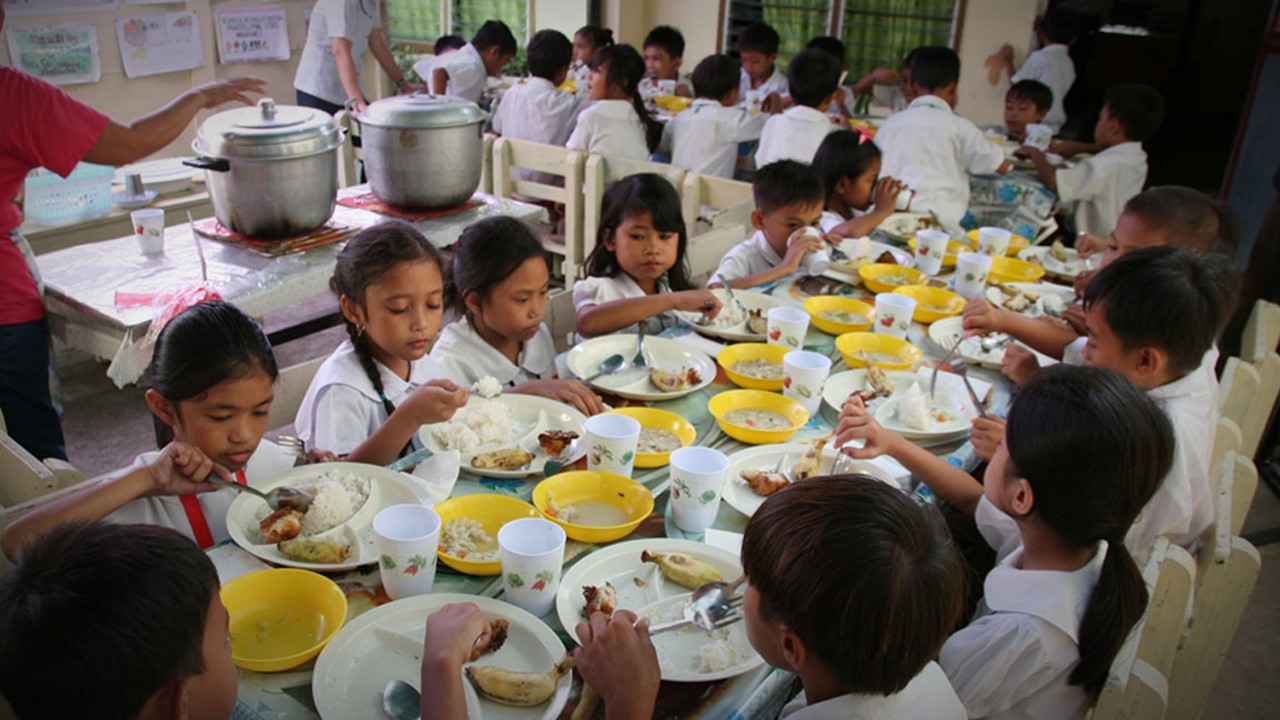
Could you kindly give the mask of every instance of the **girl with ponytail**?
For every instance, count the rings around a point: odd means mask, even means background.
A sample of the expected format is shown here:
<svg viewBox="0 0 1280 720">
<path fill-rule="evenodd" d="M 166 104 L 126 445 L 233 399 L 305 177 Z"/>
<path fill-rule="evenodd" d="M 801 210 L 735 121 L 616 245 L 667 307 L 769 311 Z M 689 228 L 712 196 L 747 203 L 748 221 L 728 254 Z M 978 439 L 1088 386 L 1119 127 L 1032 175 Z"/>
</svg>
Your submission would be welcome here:
<svg viewBox="0 0 1280 720">
<path fill-rule="evenodd" d="M 327 448 L 349 460 L 383 465 L 418 447 L 417 430 L 423 424 L 447 421 L 467 400 L 469 391 L 445 379 L 441 365 L 427 356 L 442 323 L 444 287 L 441 256 L 424 236 L 408 224 L 392 220 L 368 228 L 355 235 L 339 253 L 330 287 L 337 296 L 349 336 L 319 368 L 299 409 L 294 425 L 307 445 Z"/>
<path fill-rule="evenodd" d="M 837 443 L 861 437 L 866 447 L 843 450 L 858 459 L 890 453 L 942 498 L 961 510 L 974 513 L 978 527 L 1001 561 L 984 581 L 984 597 L 971 624 L 949 637 L 938 658 L 971 718 L 1084 718 L 1097 697 L 1119 648 L 1145 610 L 1148 596 L 1137 565 L 1124 544 L 1125 535 L 1172 465 L 1175 441 L 1171 421 L 1152 399 L 1119 374 L 1098 368 L 1058 365 L 1043 370 L 1017 395 L 1009 414 L 1004 441 L 997 449 L 980 486 L 971 476 L 880 427 L 856 397 L 845 403 Z"/>
<path fill-rule="evenodd" d="M 588 99 L 595 102 L 579 115 L 576 126 L 566 145 L 570 149 L 608 156 L 644 160 L 657 148 L 663 132 L 663 125 L 649 116 L 638 92 L 638 85 L 645 72 L 644 60 L 634 48 L 628 45 L 610 45 L 597 51 L 588 63 L 591 71 Z"/>
</svg>

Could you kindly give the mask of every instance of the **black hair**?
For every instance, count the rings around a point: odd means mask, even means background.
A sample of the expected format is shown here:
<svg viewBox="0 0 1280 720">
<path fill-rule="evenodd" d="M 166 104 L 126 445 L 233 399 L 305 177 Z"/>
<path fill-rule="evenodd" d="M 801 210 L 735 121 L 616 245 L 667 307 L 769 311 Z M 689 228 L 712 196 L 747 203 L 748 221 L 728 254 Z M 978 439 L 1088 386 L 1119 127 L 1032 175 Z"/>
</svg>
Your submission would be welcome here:
<svg viewBox="0 0 1280 720">
<path fill-rule="evenodd" d="M 502 55 L 514 55 L 517 51 L 517 41 L 510 29 L 505 23 L 499 20 L 486 20 L 472 37 L 471 44 L 480 52 L 494 46 L 498 46 Z"/>
<path fill-rule="evenodd" d="M 1169 239 L 1169 243 L 1193 253 L 1203 253 L 1217 251 L 1233 255 L 1239 241 L 1239 223 L 1234 211 L 1227 205 L 1191 188 L 1180 186 L 1162 186 L 1149 189 L 1129 199 L 1124 206 L 1122 214 L 1131 214 L 1141 219 L 1145 227 L 1165 233 Z"/>
<path fill-rule="evenodd" d="M 873 141 L 858 133 L 847 130 L 840 130 L 827 135 L 816 151 L 812 166 L 821 179 L 828 196 L 835 191 L 835 187 L 841 179 L 854 180 L 866 172 L 873 162 L 881 157 L 881 152 Z"/>
<path fill-rule="evenodd" d="M 806 49 L 794 56 L 789 63 L 787 75 L 791 96 L 797 104 L 816 108 L 837 90 L 841 70 L 835 59 L 823 50 Z"/>
<path fill-rule="evenodd" d="M 753 196 L 756 209 L 763 213 L 768 214 L 781 207 L 800 202 L 825 205 L 826 195 L 821 177 L 813 167 L 793 160 L 778 160 L 758 170 L 753 181 Z"/>
<path fill-rule="evenodd" d="M 1110 117 L 1118 121 L 1123 128 L 1126 138 L 1132 141 L 1143 142 L 1155 134 L 1162 122 L 1165 110 L 1163 101 L 1159 93 L 1149 85 L 1139 84 L 1121 84 L 1109 87 L 1104 94 L 1104 103 L 1108 109 Z"/>
<path fill-rule="evenodd" d="M 949 47 L 941 46 L 922 46 L 913 50 L 910 56 L 910 66 L 913 83 L 926 94 L 957 82 L 960 74 L 960 59 L 957 53 Z"/>
<path fill-rule="evenodd" d="M 1048 10 L 1040 21 L 1040 29 L 1052 43 L 1068 44 L 1076 38 L 1079 32 L 1081 21 L 1080 13 L 1073 8 L 1063 5 L 1059 5 Z"/>
<path fill-rule="evenodd" d="M 395 267 L 402 263 L 429 262 L 443 273 L 443 261 L 437 249 L 414 227 L 402 221 L 385 221 L 364 229 L 351 238 L 337 256 L 334 273 L 329 284 L 331 290 L 340 297 L 345 296 L 363 306 L 367 289 L 381 280 Z M 344 316 L 344 322 L 351 342 L 361 365 L 389 416 L 395 411 L 395 406 L 385 395 L 380 372 L 373 356 L 371 344 L 362 327 L 356 324 Z"/>
<path fill-rule="evenodd" d="M 632 102 L 634 109 L 645 130 L 646 145 L 650 152 L 655 151 L 662 136 L 664 127 L 660 122 L 650 117 L 638 92 L 638 86 L 645 73 L 644 59 L 632 46 L 624 44 L 615 44 L 598 50 L 592 58 L 589 64 L 590 69 L 597 71 L 604 69 L 604 82 L 609 85 L 618 85 Z"/>
<path fill-rule="evenodd" d="M 806 45 L 806 49 L 819 50 L 826 53 L 836 60 L 839 66 L 843 67 L 845 63 L 845 46 L 843 42 L 837 38 L 830 36 L 817 36 L 809 40 Z"/>
<path fill-rule="evenodd" d="M 739 87 L 741 68 L 739 61 L 725 54 L 712 54 L 699 62 L 692 73 L 692 82 L 696 97 L 720 100 Z"/>
<path fill-rule="evenodd" d="M 1024 99 L 1034 104 L 1039 110 L 1046 111 L 1052 108 L 1054 99 L 1052 90 L 1047 85 L 1035 80 L 1022 80 L 1011 85 L 1006 94 L 1006 100 L 1013 100 Z"/>
<path fill-rule="evenodd" d="M 158 334 L 146 375 L 148 386 L 172 403 L 194 399 L 225 380 L 245 378 L 257 372 L 265 373 L 274 383 L 278 376 L 278 367 L 269 341 L 261 326 L 239 308 L 223 300 L 209 300 L 190 307 L 173 317 Z M 174 439 L 172 429 L 157 417 L 153 417 L 157 446 L 162 447 Z"/>
<path fill-rule="evenodd" d="M 433 48 L 433 53 L 439 55 L 443 51 L 454 49 L 460 49 L 466 45 L 466 41 L 462 36 L 455 34 L 447 34 L 439 37 L 436 41 Z"/>
<path fill-rule="evenodd" d="M 587 38 L 597 50 L 614 44 L 615 42 L 612 29 L 594 25 L 586 25 L 576 30 L 575 37 L 581 35 Z"/>
<path fill-rule="evenodd" d="M 655 230 L 666 233 L 678 233 L 678 249 L 675 264 L 667 271 L 667 279 L 672 291 L 693 289 L 687 255 L 688 237 L 679 197 L 675 189 L 666 178 L 651 172 L 626 176 L 608 186 L 602 202 L 601 215 L 595 246 L 585 263 L 585 275 L 592 277 L 614 277 L 623 272 L 615 253 L 606 246 L 605 242 L 610 233 L 616 233 L 623 220 L 644 213 L 649 214 Z"/>
<path fill-rule="evenodd" d="M 763 23 L 753 23 L 742 30 L 735 44 L 735 48 L 739 53 L 746 52 L 758 52 L 767 56 L 777 55 L 781 40 L 777 31 L 770 25 Z"/>
<path fill-rule="evenodd" d="M 203 646 L 208 613 L 218 590 L 218 578 L 211 560 L 189 539 L 172 529 L 156 526 L 79 521 L 57 525 L 32 541 L 21 553 L 15 566 L 0 581 L 0 690 L 18 716 L 29 720 L 97 717 L 136 718 L 149 698 L 183 679 L 204 673 Z M 75 684 L 73 688 L 60 686 L 64 678 Z"/>
<path fill-rule="evenodd" d="M 1171 372 L 1181 375 L 1197 368 L 1234 310 L 1238 283 L 1237 273 L 1231 260 L 1219 254 L 1194 255 L 1176 247 L 1166 245 L 1143 248 L 1126 253 L 1098 271 L 1085 290 L 1084 303 L 1086 309 L 1099 304 L 1107 324 L 1127 350 L 1151 346 L 1159 348 L 1168 355 Z"/>
<path fill-rule="evenodd" d="M 530 258 L 539 257 L 546 261 L 546 254 L 538 237 L 526 224 L 514 218 L 503 216 L 493 216 L 474 223 L 463 231 L 454 249 L 450 275 L 445 287 L 445 298 L 447 306 L 466 316 L 465 295 L 474 292 L 483 298 Z"/>
<path fill-rule="evenodd" d="M 1155 401 L 1118 373 L 1099 368 L 1058 364 L 1040 371 L 1016 396 L 1009 411 L 1005 443 L 1010 458 L 1005 477 L 1023 477 L 1031 487 L 1034 501 L 1030 513 L 1072 547 L 1087 548 L 1107 540 L 1106 556 L 1078 630 L 1079 660 L 1068 681 L 1083 687 L 1094 699 L 1102 688 L 1116 653 L 1146 608 L 1147 591 L 1138 568 L 1125 545 L 1126 534 L 1171 467 L 1174 458 L 1175 438 L 1172 423 Z"/>
<path fill-rule="evenodd" d="M 571 40 L 558 30 L 546 29 L 534 34 L 527 47 L 527 64 L 530 75 L 552 81 L 562 71 L 566 70 L 572 62 L 573 45 Z"/>
<path fill-rule="evenodd" d="M 676 28 L 669 25 L 659 25 L 651 30 L 645 37 L 642 47 L 647 48 L 651 46 L 657 46 L 666 51 L 671 58 L 682 58 L 685 47 L 685 41 L 681 32 Z"/>
<path fill-rule="evenodd" d="M 897 489 L 867 475 L 855 474 L 793 484 L 768 497 L 746 525 L 741 554 L 745 575 L 759 596 L 759 613 L 767 620 L 779 621 L 796 634 L 846 692 L 885 696 L 900 692 L 934 659 L 963 612 L 964 567 L 939 513 Z M 854 553 L 831 552 L 831 548 L 858 548 Z"/>
</svg>

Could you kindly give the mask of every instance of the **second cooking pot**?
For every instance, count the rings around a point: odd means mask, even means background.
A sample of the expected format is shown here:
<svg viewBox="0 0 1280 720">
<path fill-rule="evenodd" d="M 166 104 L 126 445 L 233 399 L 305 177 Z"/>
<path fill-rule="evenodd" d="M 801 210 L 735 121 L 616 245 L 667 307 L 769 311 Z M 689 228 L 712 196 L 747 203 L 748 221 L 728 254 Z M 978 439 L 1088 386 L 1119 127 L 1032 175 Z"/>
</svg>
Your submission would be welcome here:
<svg viewBox="0 0 1280 720">
<path fill-rule="evenodd" d="M 359 117 L 366 170 L 373 193 L 381 200 L 391 205 L 405 207 L 440 208 L 455 206 L 467 201 L 479 186 L 483 159 L 483 126 L 488 115 L 475 104 L 455 97 L 415 93 L 410 95 L 386 98 L 372 103 Z"/>
</svg>

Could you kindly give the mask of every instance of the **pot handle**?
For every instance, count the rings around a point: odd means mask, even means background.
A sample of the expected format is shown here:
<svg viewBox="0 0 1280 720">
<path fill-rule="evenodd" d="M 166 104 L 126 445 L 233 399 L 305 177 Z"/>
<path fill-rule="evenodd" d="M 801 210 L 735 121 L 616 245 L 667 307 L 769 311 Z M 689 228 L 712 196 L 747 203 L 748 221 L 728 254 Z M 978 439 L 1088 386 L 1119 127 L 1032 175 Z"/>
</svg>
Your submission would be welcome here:
<svg viewBox="0 0 1280 720">
<path fill-rule="evenodd" d="M 195 168 L 215 172 L 227 172 L 230 168 L 230 164 L 228 160 L 224 159 L 217 159 L 201 157 L 196 157 L 183 160 L 183 165 Z"/>
</svg>

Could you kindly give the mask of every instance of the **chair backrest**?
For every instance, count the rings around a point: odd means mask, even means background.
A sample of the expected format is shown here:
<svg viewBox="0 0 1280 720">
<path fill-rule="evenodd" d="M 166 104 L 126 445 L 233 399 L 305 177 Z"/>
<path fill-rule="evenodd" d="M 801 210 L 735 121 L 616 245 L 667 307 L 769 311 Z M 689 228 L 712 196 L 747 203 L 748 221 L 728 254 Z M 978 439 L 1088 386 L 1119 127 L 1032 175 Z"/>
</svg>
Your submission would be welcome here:
<svg viewBox="0 0 1280 720">
<path fill-rule="evenodd" d="M 576 313 L 572 297 L 572 287 L 554 291 L 548 296 L 544 321 L 548 326 L 554 342 L 557 353 L 564 352 L 571 347 L 576 329 Z"/>
<path fill-rule="evenodd" d="M 24 501 L 11 506 L 6 504 L 0 507 L 0 533 L 4 530 L 7 526 L 33 509 L 79 492 L 102 481 L 105 476 L 85 480 L 81 477 L 77 482 L 66 485 L 45 494 Z M 0 552 L 0 577 L 4 576 L 10 564 L 4 553 Z M 0 718 L 5 717 L 0 713 Z"/>
<path fill-rule="evenodd" d="M 703 284 L 701 278 L 715 270 L 727 252 L 746 238 L 749 231 L 748 227 L 738 224 L 717 227 L 706 233 L 690 239 L 688 255 L 691 277 L 694 282 Z"/>
<path fill-rule="evenodd" d="M 712 228 L 732 224 L 740 224 L 750 227 L 750 215 L 755 206 L 751 183 L 690 172 L 686 177 L 683 195 L 683 212 L 688 232 L 693 237 L 697 232 L 699 218 L 707 218 Z"/>
<path fill-rule="evenodd" d="M 1232 475 L 1232 482 L 1230 498 L 1230 531 L 1232 535 L 1240 535 L 1256 491 L 1258 480 L 1258 469 L 1250 458 L 1238 453 L 1223 454 L 1232 459 L 1230 470 Z"/>
<path fill-rule="evenodd" d="M 584 238 L 583 245 L 584 257 L 588 257 L 594 248 L 601 218 L 603 196 L 608 185 L 623 178 L 640 173 L 653 173 L 665 177 L 672 185 L 678 195 L 683 192 L 684 180 L 687 170 L 669 164 L 592 154 L 586 160 L 584 172 L 583 199 L 584 206 L 583 225 Z"/>
<path fill-rule="evenodd" d="M 478 187 L 478 192 L 489 194 L 493 194 L 493 174 L 492 170 L 493 160 L 493 146 L 495 142 L 495 136 L 488 133 L 484 133 L 482 143 L 482 162 L 480 183 Z"/>
<path fill-rule="evenodd" d="M 355 145 L 354 138 L 359 135 L 359 125 L 352 117 L 349 111 L 344 109 L 337 112 L 334 116 L 337 126 L 342 129 L 346 137 L 344 141 L 339 147 L 338 180 L 339 187 L 346 187 L 358 184 L 358 174 L 356 170 L 356 160 L 363 160 L 363 150 Z"/>
<path fill-rule="evenodd" d="M 0 431 L 0 512 L 72 485 L 83 482 L 84 478 L 75 468 L 65 461 L 55 458 L 40 460 L 31 454 L 4 431 Z"/>
<path fill-rule="evenodd" d="M 563 245 L 544 239 L 544 247 L 561 261 L 559 270 L 569 285 L 576 277 L 585 257 L 583 242 L 583 198 L 579 188 L 583 187 L 584 154 L 561 147 L 502 137 L 494 141 L 492 152 L 492 182 L 494 195 L 509 198 L 515 196 L 564 205 L 564 224 Z M 548 175 L 556 177 L 557 184 L 541 181 Z M 542 174 L 512 173 L 515 168 Z"/>
<path fill-rule="evenodd" d="M 327 358 L 323 356 L 281 370 L 275 386 L 274 398 L 268 415 L 267 430 L 273 430 L 293 424 L 299 408 L 312 380 L 320 366 Z"/>
<path fill-rule="evenodd" d="M 1239 452 L 1241 448 L 1242 438 L 1239 426 L 1232 419 L 1225 417 L 1219 417 L 1216 424 L 1214 442 L 1210 458 L 1210 468 L 1216 468 L 1223 454 L 1228 451 Z"/>
<path fill-rule="evenodd" d="M 1267 353 L 1276 351 L 1280 345 L 1280 305 L 1259 299 L 1255 304 L 1246 323 L 1242 336 L 1240 357 L 1251 363 L 1258 363 Z"/>
<path fill-rule="evenodd" d="M 1258 371 L 1253 365 L 1235 357 L 1231 357 L 1226 360 L 1219 384 L 1219 415 L 1230 419 L 1241 429 L 1243 437 L 1252 402 L 1258 390 L 1260 379 Z"/>
<path fill-rule="evenodd" d="M 1254 365 L 1259 377 L 1258 386 L 1241 427 L 1242 435 L 1241 453 L 1252 459 L 1255 455 L 1262 438 L 1266 430 L 1280 391 L 1280 354 L 1270 350 Z"/>
</svg>

